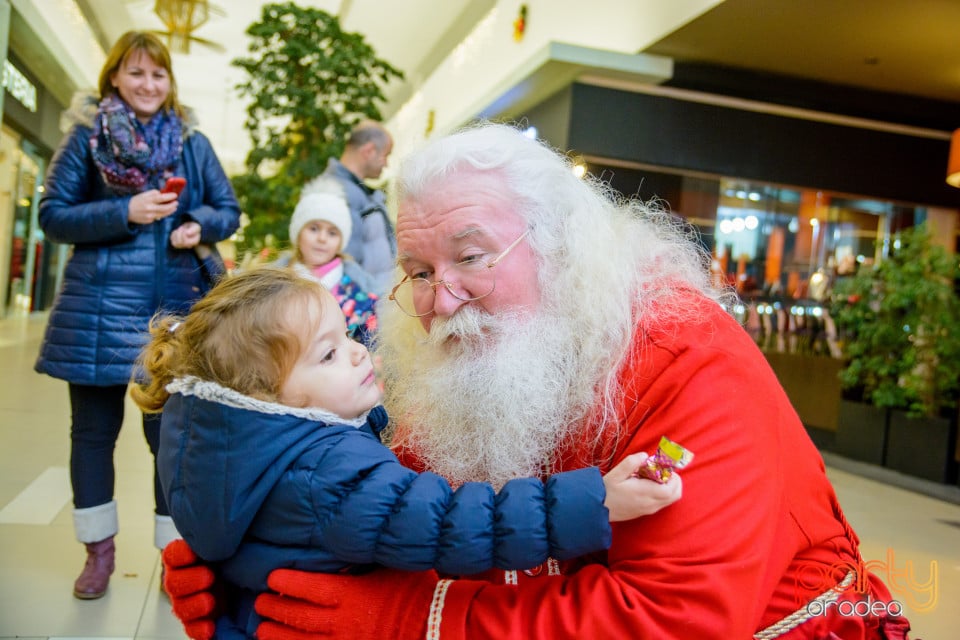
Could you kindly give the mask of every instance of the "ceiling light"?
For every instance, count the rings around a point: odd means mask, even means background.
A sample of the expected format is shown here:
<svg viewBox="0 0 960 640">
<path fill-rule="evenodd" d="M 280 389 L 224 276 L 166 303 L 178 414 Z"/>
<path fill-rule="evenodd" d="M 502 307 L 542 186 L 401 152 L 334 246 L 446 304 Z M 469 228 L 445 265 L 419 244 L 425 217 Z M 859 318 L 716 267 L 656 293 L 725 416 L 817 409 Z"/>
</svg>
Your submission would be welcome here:
<svg viewBox="0 0 960 640">
<path fill-rule="evenodd" d="M 956 129 L 952 135 L 947 171 L 946 182 L 952 186 L 960 188 L 960 129 Z"/>
</svg>

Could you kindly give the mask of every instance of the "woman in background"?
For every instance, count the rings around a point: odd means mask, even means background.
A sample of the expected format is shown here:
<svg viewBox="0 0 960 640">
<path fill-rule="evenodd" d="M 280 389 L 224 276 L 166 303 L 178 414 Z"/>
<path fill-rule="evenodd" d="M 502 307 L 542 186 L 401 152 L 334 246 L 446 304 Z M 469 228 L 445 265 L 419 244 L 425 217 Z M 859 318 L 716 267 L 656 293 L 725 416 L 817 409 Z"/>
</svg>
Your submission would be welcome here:
<svg viewBox="0 0 960 640">
<path fill-rule="evenodd" d="M 113 452 L 123 420 L 125 395 L 139 352 L 148 338 L 149 319 L 159 310 L 182 314 L 212 286 L 209 262 L 199 259 L 200 251 L 232 235 L 239 225 L 239 208 L 231 186 L 207 138 L 196 131 L 190 112 L 179 104 L 169 51 L 155 35 L 128 31 L 114 44 L 100 73 L 98 94 L 78 94 L 65 117 L 70 129 L 52 161 L 40 205 L 40 224 L 49 240 L 74 246 L 65 270 L 64 283 L 52 310 L 35 370 L 68 381 L 71 406 L 71 475 L 76 536 L 87 548 L 87 561 L 73 588 L 76 598 L 93 599 L 103 596 L 114 568 L 114 537 L 118 531 Z M 155 474 L 155 544 L 159 549 L 178 536 Z M 152 454 L 156 456 L 159 437 L 160 414 L 143 415 L 143 430 Z M 176 176 L 180 192 L 163 190 L 168 180 Z"/>
</svg>

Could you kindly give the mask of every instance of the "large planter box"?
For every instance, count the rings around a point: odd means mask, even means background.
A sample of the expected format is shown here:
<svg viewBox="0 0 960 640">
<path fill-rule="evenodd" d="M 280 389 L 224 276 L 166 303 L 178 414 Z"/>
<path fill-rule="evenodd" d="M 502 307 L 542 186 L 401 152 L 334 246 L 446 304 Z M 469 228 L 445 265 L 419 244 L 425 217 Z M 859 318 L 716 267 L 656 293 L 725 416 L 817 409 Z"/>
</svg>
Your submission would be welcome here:
<svg viewBox="0 0 960 640">
<path fill-rule="evenodd" d="M 892 411 L 890 419 L 887 452 L 885 466 L 909 475 L 941 483 L 954 483 L 957 479 L 958 467 L 955 455 L 957 432 L 956 421 L 946 417 L 931 417 L 911 418 L 901 411 Z"/>
<path fill-rule="evenodd" d="M 839 416 L 834 448 L 835 452 L 848 458 L 883 466 L 888 450 L 888 436 L 890 413 L 887 409 L 881 409 L 869 404 L 842 399 L 839 404 Z"/>
<path fill-rule="evenodd" d="M 838 427 L 838 416 L 841 397 L 841 388 L 839 380 L 839 372 L 844 364 L 842 360 L 829 357 L 803 354 L 772 352 L 766 351 L 764 355 L 785 391 L 804 425 L 829 432 L 835 432 Z"/>
</svg>

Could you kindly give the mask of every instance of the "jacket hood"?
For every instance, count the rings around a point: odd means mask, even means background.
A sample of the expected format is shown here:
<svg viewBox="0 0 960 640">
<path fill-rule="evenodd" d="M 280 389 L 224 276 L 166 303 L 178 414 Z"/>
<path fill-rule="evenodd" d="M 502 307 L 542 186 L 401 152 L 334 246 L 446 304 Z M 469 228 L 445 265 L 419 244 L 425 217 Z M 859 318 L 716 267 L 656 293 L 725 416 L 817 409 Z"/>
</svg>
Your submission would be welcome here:
<svg viewBox="0 0 960 640">
<path fill-rule="evenodd" d="M 191 396 L 239 409 L 254 411 L 259 413 L 275 415 L 287 415 L 328 424 L 342 424 L 358 427 L 365 425 L 371 411 L 365 412 L 356 418 L 352 419 L 343 418 L 329 411 L 318 407 L 298 408 L 250 397 L 214 382 L 206 381 L 190 376 L 171 381 L 166 388 L 171 395 L 176 393 L 186 396 Z"/>
<path fill-rule="evenodd" d="M 166 389 L 171 393 L 163 412 L 158 468 L 165 494 L 178 530 L 199 555 L 208 561 L 224 560 L 234 554 L 254 519 L 280 478 L 303 453 L 327 430 L 355 429 L 368 424 L 376 432 L 386 425 L 386 413 L 380 406 L 356 419 L 346 420 L 322 409 L 299 409 L 255 399 L 213 383 L 190 377 L 173 381 Z"/>
<path fill-rule="evenodd" d="M 67 133 L 73 126 L 78 125 L 92 128 L 100 100 L 97 93 L 90 91 L 80 91 L 73 95 L 70 106 L 61 114 L 60 123 L 60 128 L 63 133 Z M 187 138 L 197 130 L 198 122 L 195 112 L 191 108 L 181 105 L 184 113 L 183 122 L 184 126 L 183 137 Z"/>
</svg>

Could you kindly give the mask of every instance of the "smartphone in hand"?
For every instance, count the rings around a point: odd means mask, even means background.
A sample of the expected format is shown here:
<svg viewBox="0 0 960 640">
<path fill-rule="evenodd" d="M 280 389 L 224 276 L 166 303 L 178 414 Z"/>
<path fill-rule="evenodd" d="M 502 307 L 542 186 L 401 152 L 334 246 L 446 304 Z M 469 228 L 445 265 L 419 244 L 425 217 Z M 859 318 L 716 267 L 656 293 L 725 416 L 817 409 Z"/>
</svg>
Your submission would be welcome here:
<svg viewBox="0 0 960 640">
<path fill-rule="evenodd" d="M 186 185 L 186 179 L 178 176 L 174 176 L 169 178 L 168 178 L 161 192 L 166 193 L 175 193 L 178 197 Z"/>
</svg>

